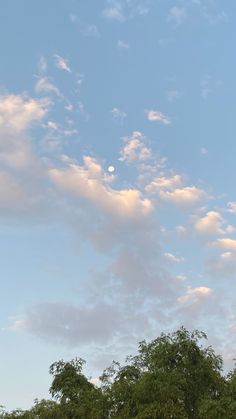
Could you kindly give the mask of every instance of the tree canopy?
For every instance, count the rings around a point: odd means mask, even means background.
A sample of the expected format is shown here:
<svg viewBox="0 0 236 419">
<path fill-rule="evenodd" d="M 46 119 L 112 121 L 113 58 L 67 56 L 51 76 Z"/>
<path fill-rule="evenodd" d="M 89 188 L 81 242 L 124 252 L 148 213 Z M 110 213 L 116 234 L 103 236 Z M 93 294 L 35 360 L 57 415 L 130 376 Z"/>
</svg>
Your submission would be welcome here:
<svg viewBox="0 0 236 419">
<path fill-rule="evenodd" d="M 223 373 L 223 362 L 221 356 L 216 355 L 213 348 L 202 344 L 207 338 L 203 332 L 195 331 L 189 332 L 184 327 L 171 334 L 162 334 L 157 338 L 150 342 L 143 341 L 139 343 L 137 355 L 128 357 L 123 365 L 114 361 L 103 373 L 100 378 L 100 386 L 95 386 L 82 372 L 84 361 L 79 357 L 67 362 L 60 360 L 50 365 L 49 372 L 52 376 L 52 382 L 49 391 L 53 400 L 35 400 L 34 406 L 28 411 L 16 410 L 12 412 L 5 412 L 3 408 L 0 418 L 9 419 L 17 418 L 30 419 L 34 418 L 51 419 L 106 419 L 110 418 L 119 419 L 131 418 L 144 419 L 236 419 L 236 370 L 232 370 L 226 377 Z"/>
</svg>

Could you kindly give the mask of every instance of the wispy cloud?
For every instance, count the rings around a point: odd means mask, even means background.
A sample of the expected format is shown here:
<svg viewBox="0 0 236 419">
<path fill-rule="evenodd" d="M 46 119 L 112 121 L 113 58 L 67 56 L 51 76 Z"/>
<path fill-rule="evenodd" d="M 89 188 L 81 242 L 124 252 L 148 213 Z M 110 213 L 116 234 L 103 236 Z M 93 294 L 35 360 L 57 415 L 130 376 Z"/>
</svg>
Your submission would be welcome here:
<svg viewBox="0 0 236 419">
<path fill-rule="evenodd" d="M 175 89 L 172 89 L 167 91 L 167 100 L 171 103 L 173 103 L 178 100 L 183 96 L 183 92 L 179 90 Z"/>
<path fill-rule="evenodd" d="M 177 175 L 169 176 L 155 176 L 151 181 L 146 187 L 146 191 L 151 194 L 156 194 L 161 192 L 159 191 L 173 190 L 177 187 L 181 186 L 183 183 L 183 179 L 181 175 Z"/>
<path fill-rule="evenodd" d="M 120 152 L 121 158 L 120 156 L 119 160 L 127 163 L 142 162 L 147 160 L 151 158 L 152 152 L 151 154 L 151 149 L 146 146 L 144 142 L 145 139 L 141 132 L 137 131 L 134 131 L 131 136 L 125 137 L 124 140 L 124 145 Z"/>
<path fill-rule="evenodd" d="M 207 155 L 208 153 L 208 151 L 206 147 L 201 147 L 200 151 L 202 155 Z"/>
<path fill-rule="evenodd" d="M 71 73 L 71 70 L 69 66 L 68 60 L 59 55 L 56 54 L 54 55 L 56 67 L 61 70 Z"/>
<path fill-rule="evenodd" d="M 165 252 L 163 256 L 164 256 L 165 259 L 169 262 L 175 263 L 179 263 L 184 261 L 184 258 L 182 257 L 178 257 L 173 254 L 169 252 Z"/>
<path fill-rule="evenodd" d="M 207 198 L 207 195 L 205 191 L 196 187 L 197 186 L 188 186 L 181 188 L 177 188 L 171 191 L 166 191 L 162 190 L 159 194 L 160 198 L 167 202 L 168 202 L 177 206 L 182 207 L 188 206 L 197 205 Z"/>
<path fill-rule="evenodd" d="M 40 74 L 46 73 L 47 69 L 47 62 L 44 56 L 41 56 L 38 62 L 38 70 Z"/>
<path fill-rule="evenodd" d="M 236 202 L 228 202 L 227 207 L 227 211 L 233 214 L 236 214 Z"/>
<path fill-rule="evenodd" d="M 228 17 L 227 13 L 223 10 L 215 13 L 211 13 L 205 8 L 203 12 L 204 17 L 206 18 L 210 25 L 215 25 L 226 22 L 228 21 Z"/>
<path fill-rule="evenodd" d="M 173 6 L 169 11 L 167 18 L 167 22 L 170 23 L 172 23 L 177 27 L 183 24 L 187 17 L 187 11 L 185 7 Z"/>
<path fill-rule="evenodd" d="M 166 115 L 159 111 L 155 110 L 146 110 L 145 112 L 147 115 L 148 120 L 154 122 L 160 122 L 164 124 L 165 125 L 169 125 L 171 122 L 170 118 L 166 116 Z"/>
<path fill-rule="evenodd" d="M 214 242 L 211 245 L 216 247 L 224 249 L 230 251 L 236 251 L 236 240 L 231 238 L 222 238 L 218 239 Z"/>
<path fill-rule="evenodd" d="M 202 286 L 194 288 L 193 288 L 190 286 L 189 286 L 186 294 L 178 298 L 178 302 L 182 304 L 198 304 L 202 302 L 206 299 L 212 294 L 212 290 L 208 287 Z"/>
<path fill-rule="evenodd" d="M 207 212 L 204 216 L 199 218 L 197 217 L 194 218 L 194 227 L 196 231 L 198 234 L 207 235 L 221 235 L 225 234 L 229 232 L 230 226 L 226 224 L 226 222 L 222 216 L 220 212 L 211 210 Z"/>
<path fill-rule="evenodd" d="M 85 156 L 83 159 L 85 164 L 82 166 L 78 164 L 69 164 L 67 168 L 61 169 L 56 168 L 50 170 L 50 174 L 51 178 L 57 187 L 75 196 L 87 199 L 90 202 L 96 207 L 117 217 L 138 218 L 148 215 L 152 210 L 152 204 L 150 200 L 142 197 L 140 191 L 133 189 L 126 189 L 116 190 L 111 188 L 107 183 L 101 166 L 95 159 L 89 156 Z"/>
<path fill-rule="evenodd" d="M 101 35 L 97 26 L 97 25 L 81 21 L 76 14 L 70 13 L 69 16 L 70 21 L 77 26 L 80 32 L 86 37 L 99 38 Z"/>
<path fill-rule="evenodd" d="M 4 129 L 10 132 L 20 132 L 25 130 L 31 126 L 34 121 L 41 120 L 46 113 L 49 106 L 49 101 L 46 99 L 39 99 L 25 98 L 21 96 L 17 95 L 7 95 L 3 96 L 0 96 L 0 130 Z"/>
<path fill-rule="evenodd" d="M 118 48 L 122 50 L 128 50 L 130 47 L 129 43 L 125 41 L 121 40 L 118 40 L 117 45 Z"/>
<path fill-rule="evenodd" d="M 121 123 L 123 123 L 125 118 L 127 117 L 127 113 L 120 109 L 115 107 L 116 108 L 113 108 L 111 112 L 112 114 L 113 119 L 120 122 Z"/>
<path fill-rule="evenodd" d="M 120 1 L 116 0 L 107 0 L 107 5 L 103 11 L 102 13 L 103 17 L 109 20 L 116 20 L 120 22 L 123 22 L 125 19 L 125 17 L 123 13 L 123 7 Z"/>
<path fill-rule="evenodd" d="M 53 93 L 57 95 L 59 97 L 63 96 L 62 95 L 58 87 L 55 86 L 48 77 L 41 77 L 43 78 L 39 78 L 35 86 L 35 91 L 38 93 Z"/>
</svg>

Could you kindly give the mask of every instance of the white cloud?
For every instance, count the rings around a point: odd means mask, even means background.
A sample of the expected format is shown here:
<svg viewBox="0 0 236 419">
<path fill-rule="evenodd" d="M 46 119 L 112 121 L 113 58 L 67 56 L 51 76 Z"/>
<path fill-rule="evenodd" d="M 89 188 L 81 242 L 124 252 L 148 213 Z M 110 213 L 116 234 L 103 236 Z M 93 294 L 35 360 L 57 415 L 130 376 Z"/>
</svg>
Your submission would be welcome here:
<svg viewBox="0 0 236 419">
<path fill-rule="evenodd" d="M 164 256 L 164 257 L 168 262 L 179 263 L 184 261 L 184 258 L 182 257 L 178 257 L 169 252 L 165 252 L 163 256 Z"/>
<path fill-rule="evenodd" d="M 59 128 L 58 124 L 53 121 L 48 121 L 47 123 L 47 127 L 53 130 L 54 130 L 58 131 L 59 129 Z"/>
<path fill-rule="evenodd" d="M 0 130 L 6 130 L 10 133 L 19 133 L 29 128 L 34 122 L 42 119 L 48 110 L 49 102 L 47 99 L 40 99 L 25 98 L 21 96 L 15 95 L 5 95 L 0 97 Z"/>
<path fill-rule="evenodd" d="M 182 237 L 186 237 L 188 232 L 187 228 L 186 227 L 182 225 L 180 225 L 176 226 L 176 229 L 175 229 L 178 236 Z"/>
<path fill-rule="evenodd" d="M 181 98 L 183 94 L 181 91 L 174 89 L 167 91 L 167 100 L 171 103 L 172 103 Z"/>
<path fill-rule="evenodd" d="M 182 176 L 178 175 L 174 175 L 170 177 L 161 176 L 157 177 L 154 177 L 152 181 L 145 187 L 146 192 L 153 194 L 158 193 L 163 190 L 172 190 L 179 186 L 181 186 L 183 182 L 183 180 Z"/>
<path fill-rule="evenodd" d="M 81 24 L 80 22 L 79 27 L 82 33 L 85 37 L 98 38 L 100 37 L 100 33 L 97 26 L 94 24 L 85 23 Z"/>
<path fill-rule="evenodd" d="M 179 274 L 181 275 L 176 275 L 176 278 L 177 280 L 182 282 L 187 280 L 187 279 L 186 275 Z"/>
<path fill-rule="evenodd" d="M 190 285 L 187 290 L 186 294 L 178 298 L 178 302 L 182 304 L 195 304 L 205 300 L 212 294 L 212 289 L 208 287 L 200 286 L 201 287 L 192 288 Z"/>
<path fill-rule="evenodd" d="M 208 150 L 204 147 L 203 146 L 200 150 L 201 154 L 204 155 L 208 154 Z"/>
<path fill-rule="evenodd" d="M 41 77 L 37 82 L 35 86 L 35 89 L 36 93 L 54 93 L 59 97 L 61 97 L 62 96 L 59 89 L 52 83 L 48 77 Z"/>
<path fill-rule="evenodd" d="M 15 212 L 25 210 L 29 205 L 29 204 L 26 192 L 20 182 L 15 179 L 13 175 L 10 174 L 5 171 L 0 171 L 0 210 L 1 214 L 5 213 L 5 216 Z"/>
<path fill-rule="evenodd" d="M 140 192 L 136 189 L 125 189 L 117 190 L 113 189 L 108 185 L 103 173 L 102 169 L 98 162 L 93 158 L 89 156 L 83 157 L 84 163 L 83 167 L 78 164 L 69 164 L 69 166 L 64 169 L 59 169 L 55 168 L 50 170 L 50 176 L 57 187 L 72 194 L 77 197 L 84 198 L 94 205 L 98 208 L 114 216 L 124 218 L 133 218 L 135 219 L 147 216 L 152 210 L 152 205 L 151 201 L 142 197 Z"/>
<path fill-rule="evenodd" d="M 194 227 L 197 232 L 197 233 L 205 235 L 221 235 L 226 233 L 225 228 L 224 230 L 225 221 L 220 213 L 216 211 L 208 211 L 206 215 L 200 218 L 195 218 L 194 221 Z"/>
<path fill-rule="evenodd" d="M 44 56 L 41 56 L 38 63 L 38 70 L 40 74 L 46 73 L 47 69 L 47 62 Z"/>
<path fill-rule="evenodd" d="M 27 311 L 25 315 L 16 317 L 11 328 L 13 330 L 22 330 L 37 335 L 54 343 L 64 344 L 73 346 L 96 343 L 104 343 L 113 337 L 122 328 L 121 323 L 122 313 L 115 308 L 105 303 L 98 303 L 93 306 L 81 306 L 63 302 L 51 302 L 38 304 L 32 307 Z"/>
<path fill-rule="evenodd" d="M 163 114 L 162 112 L 154 110 L 147 110 L 149 111 L 145 111 L 147 115 L 148 120 L 153 122 L 154 121 L 160 122 L 164 124 L 165 125 L 169 125 L 171 123 L 170 118 Z"/>
<path fill-rule="evenodd" d="M 64 108 L 66 109 L 64 110 L 68 110 L 66 111 L 71 112 L 72 111 L 74 107 L 73 106 L 69 101 L 65 106 Z"/>
<path fill-rule="evenodd" d="M 205 9 L 204 16 L 210 24 L 211 25 L 216 25 L 220 23 L 223 23 L 228 21 L 228 17 L 227 13 L 223 10 L 214 14 L 212 14 L 208 13 Z"/>
<path fill-rule="evenodd" d="M 112 114 L 113 119 L 119 121 L 121 123 L 123 123 L 124 119 L 127 117 L 127 113 L 122 110 L 118 109 L 120 108 L 114 107 L 111 112 Z"/>
<path fill-rule="evenodd" d="M 151 149 L 147 147 L 144 143 L 145 138 L 142 134 L 142 133 L 138 131 L 134 131 L 130 137 L 125 137 L 124 140 L 124 146 L 120 152 L 121 157 L 118 160 L 123 161 L 129 164 L 131 163 L 138 162 L 142 162 L 147 160 L 151 158 L 152 152 L 151 154 Z"/>
<path fill-rule="evenodd" d="M 168 46 L 169 45 L 174 42 L 174 39 L 172 38 L 160 38 L 158 41 L 159 46 L 163 48 Z"/>
<path fill-rule="evenodd" d="M 230 251 L 236 251 L 236 241 L 235 239 L 227 238 L 220 238 L 222 239 L 217 239 L 215 242 L 211 243 L 211 245 L 216 247 L 224 249 Z"/>
<path fill-rule="evenodd" d="M 103 17 L 104 17 L 109 20 L 116 20 L 120 22 L 123 22 L 125 19 L 125 17 L 123 13 L 123 8 L 121 2 L 117 0 L 107 0 L 107 6 L 103 11 L 102 13 Z"/>
<path fill-rule="evenodd" d="M 214 278 L 235 278 L 236 268 L 236 245 L 233 243 L 215 243 L 216 247 L 223 248 L 223 253 L 216 255 L 207 261 L 206 266 L 207 272 Z"/>
<path fill-rule="evenodd" d="M 236 214 L 236 202 L 228 202 L 227 206 L 227 210 L 229 213 Z"/>
<path fill-rule="evenodd" d="M 184 22 L 187 17 L 187 12 L 185 8 L 183 7 L 173 6 L 169 11 L 167 18 L 167 22 L 169 23 L 173 23 L 176 26 L 180 26 Z"/>
<path fill-rule="evenodd" d="M 131 7 L 131 17 L 133 17 L 135 15 L 144 16 L 148 14 L 150 10 L 150 0 L 127 0 L 127 2 Z"/>
<path fill-rule="evenodd" d="M 159 194 L 160 198 L 165 201 L 181 207 L 182 206 L 196 205 L 197 204 L 207 197 L 207 195 L 205 191 L 194 186 L 188 186 L 181 188 L 177 188 L 172 191 L 165 191 L 161 190 Z"/>
<path fill-rule="evenodd" d="M 129 43 L 122 40 L 118 40 L 117 45 L 118 48 L 122 50 L 128 50 L 130 47 Z"/>
<path fill-rule="evenodd" d="M 208 99 L 209 96 L 212 92 L 211 81 L 211 77 L 209 76 L 205 76 L 202 80 L 200 84 L 201 89 L 201 93 L 202 97 L 204 100 Z"/>
<path fill-rule="evenodd" d="M 68 60 L 67 60 L 59 55 L 56 54 L 54 55 L 55 59 L 56 67 L 61 70 L 71 73 L 71 70 L 68 63 Z"/>
</svg>

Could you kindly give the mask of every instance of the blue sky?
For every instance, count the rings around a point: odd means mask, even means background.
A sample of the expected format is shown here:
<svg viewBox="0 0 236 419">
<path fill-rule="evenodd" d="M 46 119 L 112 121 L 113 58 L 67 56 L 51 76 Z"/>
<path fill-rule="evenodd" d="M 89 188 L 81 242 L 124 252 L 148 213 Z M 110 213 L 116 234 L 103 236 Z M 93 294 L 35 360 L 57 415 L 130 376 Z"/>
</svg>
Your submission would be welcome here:
<svg viewBox="0 0 236 419">
<path fill-rule="evenodd" d="M 235 282 L 236 278 L 235 101 L 236 94 L 234 45 L 235 33 L 234 17 L 236 10 L 235 3 L 212 0 L 152 0 L 44 1 L 9 1 L 2 4 L 0 22 L 1 77 L 0 114 L 0 159 L 1 343 L 0 350 L 1 362 L 0 403 L 9 409 L 30 406 L 35 397 L 47 397 L 49 384 L 48 367 L 53 361 L 80 356 L 87 360 L 86 373 L 95 380 L 111 361 L 133 352 L 139 340 L 155 338 L 162 331 L 172 331 L 181 325 L 206 331 L 211 344 L 223 355 L 227 366 L 231 366 L 236 353 Z"/>
</svg>

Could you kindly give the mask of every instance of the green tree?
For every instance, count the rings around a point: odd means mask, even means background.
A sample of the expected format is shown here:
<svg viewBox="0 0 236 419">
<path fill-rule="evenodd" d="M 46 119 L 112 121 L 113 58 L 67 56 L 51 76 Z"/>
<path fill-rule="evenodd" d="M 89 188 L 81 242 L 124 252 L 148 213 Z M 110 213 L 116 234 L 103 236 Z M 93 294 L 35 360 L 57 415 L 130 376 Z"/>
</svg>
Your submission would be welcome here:
<svg viewBox="0 0 236 419">
<path fill-rule="evenodd" d="M 76 358 L 69 362 L 61 360 L 52 364 L 49 371 L 52 376 L 50 391 L 53 400 L 35 400 L 34 406 L 29 410 L 24 411 L 19 409 L 9 413 L 2 409 L 0 413 L 0 419 L 127 419 L 131 418 L 142 419 L 236 419 L 236 367 L 225 378 L 222 373 L 222 358 L 214 353 L 212 347 L 203 345 L 201 341 L 206 339 L 206 335 L 202 332 L 197 331 L 189 332 L 184 327 L 171 334 L 164 334 L 149 343 L 142 341 L 139 345 L 137 355 L 128 357 L 124 365 L 114 361 L 103 373 L 101 377 L 101 387 L 99 388 L 92 384 L 82 372 L 84 362 L 81 358 Z"/>
<path fill-rule="evenodd" d="M 199 345 L 200 340 L 205 339 L 206 335 L 201 332 L 195 331 L 191 333 L 182 328 L 173 334 L 163 334 L 148 344 L 146 341 L 140 342 L 138 355 L 128 358 L 126 365 L 122 367 L 118 364 L 114 364 L 111 368 L 106 370 L 101 378 L 104 386 L 104 390 L 107 394 L 112 407 L 111 416 L 115 418 L 158 418 L 162 419 L 173 418 L 186 418 L 191 419 L 200 418 L 199 408 L 204 398 L 208 397 L 212 400 L 217 400 L 221 393 L 224 381 L 221 375 L 222 367 L 222 358 L 216 355 L 211 347 L 206 348 Z"/>
<path fill-rule="evenodd" d="M 82 373 L 82 368 L 85 361 L 79 358 L 76 358 L 69 362 L 65 362 L 61 360 L 51 365 L 49 371 L 53 376 L 53 380 L 49 391 L 53 397 L 60 403 L 61 409 L 66 418 L 79 419 L 84 419 L 88 418 L 95 419 L 103 419 L 107 418 L 107 412 L 105 396 L 100 388 L 95 387 Z"/>
</svg>

